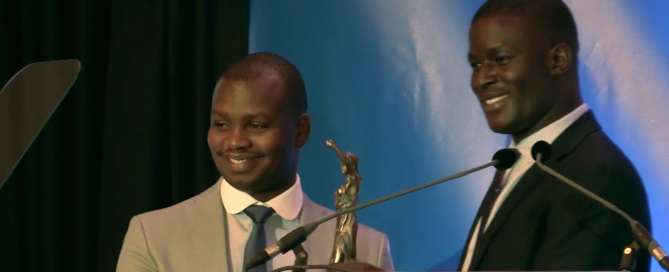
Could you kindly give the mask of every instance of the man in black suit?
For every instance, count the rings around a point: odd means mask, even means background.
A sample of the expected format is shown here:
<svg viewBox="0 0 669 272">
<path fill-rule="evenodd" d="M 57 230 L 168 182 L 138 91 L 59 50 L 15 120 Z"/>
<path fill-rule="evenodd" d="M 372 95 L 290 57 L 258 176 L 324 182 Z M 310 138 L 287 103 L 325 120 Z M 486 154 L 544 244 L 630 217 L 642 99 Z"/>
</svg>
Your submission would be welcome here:
<svg viewBox="0 0 669 272">
<path fill-rule="evenodd" d="M 469 61 L 473 69 L 471 84 L 493 132 L 512 135 L 511 147 L 519 149 L 521 157 L 512 168 L 506 171 L 498 171 L 473 223 L 458 270 L 464 271 L 541 270 L 619 270 L 623 249 L 633 241 L 629 224 L 617 214 L 539 169 L 531 156 L 531 147 L 538 141 L 545 141 L 552 144 L 553 155 L 545 164 L 617 206 L 650 229 L 650 216 L 644 187 L 634 167 L 627 158 L 602 130 L 593 114 L 583 102 L 580 94 L 577 59 L 579 47 L 576 25 L 568 7 L 561 0 L 489 0 L 481 7 L 473 18 L 470 30 Z M 645 272 L 649 270 L 650 256 L 641 249 L 636 271 Z"/>
</svg>

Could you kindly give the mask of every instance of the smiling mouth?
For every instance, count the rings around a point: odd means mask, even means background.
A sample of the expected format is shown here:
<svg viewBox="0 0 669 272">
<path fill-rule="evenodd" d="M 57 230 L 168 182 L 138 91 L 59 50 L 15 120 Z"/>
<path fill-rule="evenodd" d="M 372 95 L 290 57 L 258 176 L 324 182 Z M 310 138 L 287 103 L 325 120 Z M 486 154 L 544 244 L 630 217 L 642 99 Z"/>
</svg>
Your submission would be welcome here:
<svg viewBox="0 0 669 272">
<path fill-rule="evenodd" d="M 239 164 L 252 160 L 254 160 L 259 158 L 261 157 L 255 157 L 253 158 L 249 158 L 239 159 L 229 158 L 229 159 L 232 163 Z"/>
<path fill-rule="evenodd" d="M 505 94 L 500 96 L 490 99 L 484 101 L 488 105 L 496 103 L 508 97 L 509 96 L 508 94 Z"/>
</svg>

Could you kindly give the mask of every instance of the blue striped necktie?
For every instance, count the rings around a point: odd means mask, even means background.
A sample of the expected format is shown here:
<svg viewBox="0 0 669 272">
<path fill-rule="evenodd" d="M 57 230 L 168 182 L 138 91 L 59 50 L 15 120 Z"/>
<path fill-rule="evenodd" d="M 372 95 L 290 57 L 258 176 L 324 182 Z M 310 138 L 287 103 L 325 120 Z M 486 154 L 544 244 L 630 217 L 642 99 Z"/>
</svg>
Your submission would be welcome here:
<svg viewBox="0 0 669 272">
<path fill-rule="evenodd" d="M 273 209 L 268 207 L 253 205 L 245 209 L 244 213 L 251 218 L 253 222 L 253 226 L 244 251 L 244 272 L 246 271 L 246 263 L 252 259 L 255 255 L 265 249 L 266 245 L 266 236 L 264 228 L 264 224 L 269 217 L 274 213 Z M 267 265 L 264 264 L 248 270 L 248 272 L 267 272 Z"/>
</svg>

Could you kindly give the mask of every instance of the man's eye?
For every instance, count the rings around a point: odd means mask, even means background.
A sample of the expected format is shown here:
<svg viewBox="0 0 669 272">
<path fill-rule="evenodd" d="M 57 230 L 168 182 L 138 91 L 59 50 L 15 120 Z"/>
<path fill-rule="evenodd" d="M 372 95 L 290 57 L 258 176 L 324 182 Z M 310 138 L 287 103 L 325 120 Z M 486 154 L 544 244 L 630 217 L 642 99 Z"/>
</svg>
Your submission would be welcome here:
<svg viewBox="0 0 669 272">
<path fill-rule="evenodd" d="M 499 56 L 501 57 L 496 57 L 494 60 L 495 62 L 503 64 L 508 62 L 511 58 L 506 56 Z"/>
<path fill-rule="evenodd" d="M 217 122 L 213 122 L 212 125 L 215 127 L 223 127 L 228 125 L 224 122 L 216 121 Z"/>
<path fill-rule="evenodd" d="M 475 69 L 476 68 L 480 66 L 480 64 L 478 63 L 470 63 L 470 66 Z"/>
<path fill-rule="evenodd" d="M 248 126 L 250 127 L 248 128 L 257 129 L 263 129 L 268 127 L 266 125 L 258 124 L 252 124 Z"/>
</svg>

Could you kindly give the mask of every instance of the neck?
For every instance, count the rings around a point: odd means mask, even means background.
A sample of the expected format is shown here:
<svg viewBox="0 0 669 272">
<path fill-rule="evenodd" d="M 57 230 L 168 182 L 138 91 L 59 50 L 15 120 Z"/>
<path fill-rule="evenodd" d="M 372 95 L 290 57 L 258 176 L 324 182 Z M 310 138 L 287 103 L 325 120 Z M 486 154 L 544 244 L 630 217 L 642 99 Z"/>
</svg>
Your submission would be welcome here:
<svg viewBox="0 0 669 272">
<path fill-rule="evenodd" d="M 265 203 L 274 198 L 278 196 L 293 186 L 296 182 L 295 178 L 295 174 L 292 175 L 293 178 L 286 181 L 277 181 L 277 184 L 281 184 L 281 186 L 273 188 L 269 190 L 264 191 L 255 193 L 250 193 L 248 194 L 258 201 Z"/>
<path fill-rule="evenodd" d="M 580 95 L 573 95 L 555 104 L 543 117 L 542 117 L 536 122 L 532 125 L 525 129 L 517 133 L 512 134 L 512 137 L 516 145 L 526 138 L 570 113 L 580 106 L 583 102 Z M 580 94 L 580 91 L 577 87 L 575 90 L 577 94 Z"/>
</svg>

